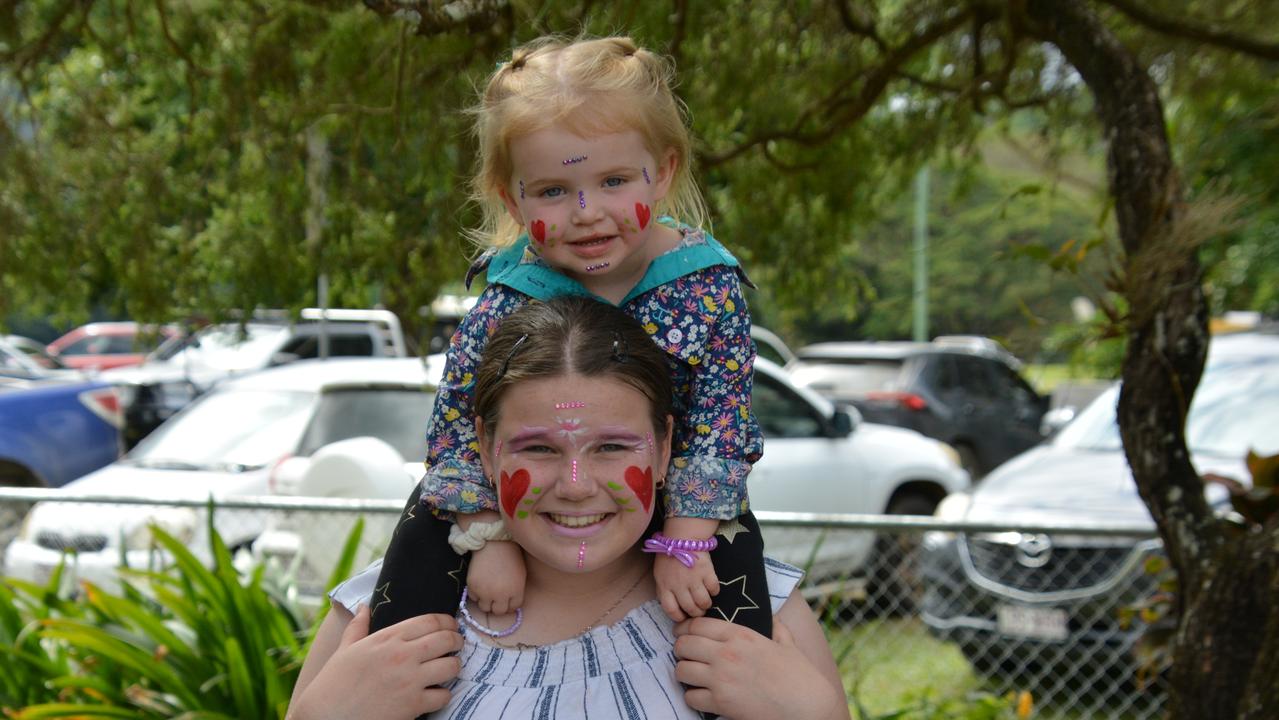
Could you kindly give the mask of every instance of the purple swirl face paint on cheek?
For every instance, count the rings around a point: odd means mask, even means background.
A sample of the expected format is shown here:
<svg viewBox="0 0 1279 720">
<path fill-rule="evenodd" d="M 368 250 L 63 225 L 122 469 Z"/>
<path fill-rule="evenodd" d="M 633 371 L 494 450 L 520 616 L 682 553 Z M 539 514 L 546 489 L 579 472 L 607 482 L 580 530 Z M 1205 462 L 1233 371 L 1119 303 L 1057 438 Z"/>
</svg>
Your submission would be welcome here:
<svg viewBox="0 0 1279 720">
<path fill-rule="evenodd" d="M 646 167 L 643 167 L 642 170 L 643 176 L 645 180 L 646 184 L 652 184 Z"/>
<path fill-rule="evenodd" d="M 584 195 L 584 191 L 579 191 L 579 204 L 582 209 L 586 209 L 586 201 Z"/>
</svg>

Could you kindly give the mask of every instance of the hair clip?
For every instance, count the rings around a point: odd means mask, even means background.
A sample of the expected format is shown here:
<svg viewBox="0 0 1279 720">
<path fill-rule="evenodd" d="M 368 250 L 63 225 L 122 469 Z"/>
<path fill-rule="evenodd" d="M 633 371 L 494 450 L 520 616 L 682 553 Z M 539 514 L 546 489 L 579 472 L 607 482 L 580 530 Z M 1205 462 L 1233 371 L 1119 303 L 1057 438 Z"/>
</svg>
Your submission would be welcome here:
<svg viewBox="0 0 1279 720">
<path fill-rule="evenodd" d="M 627 362 L 629 355 L 629 345 L 625 338 L 618 332 L 614 331 L 613 335 L 612 354 L 612 360 L 622 363 Z"/>
<path fill-rule="evenodd" d="M 507 372 L 510 361 L 521 346 L 528 338 L 528 334 L 522 334 L 520 338 L 514 343 L 503 363 L 500 370 L 499 377 L 504 377 Z"/>
</svg>

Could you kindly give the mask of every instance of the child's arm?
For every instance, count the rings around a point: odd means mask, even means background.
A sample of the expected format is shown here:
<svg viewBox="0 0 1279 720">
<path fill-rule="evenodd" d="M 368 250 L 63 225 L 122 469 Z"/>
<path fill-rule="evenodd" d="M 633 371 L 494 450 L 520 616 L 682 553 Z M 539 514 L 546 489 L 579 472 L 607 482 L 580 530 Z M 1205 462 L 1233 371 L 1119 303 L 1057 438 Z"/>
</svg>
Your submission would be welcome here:
<svg viewBox="0 0 1279 720">
<path fill-rule="evenodd" d="M 427 431 L 427 471 L 422 480 L 422 501 L 441 517 L 452 519 L 452 513 L 472 514 L 485 510 L 497 512 L 497 498 L 491 483 L 486 479 L 478 455 L 479 449 L 473 413 L 473 401 L 475 374 L 491 333 L 504 317 L 527 302 L 527 296 L 499 285 L 490 285 L 460 323 L 447 351 L 443 378 L 439 384 Z"/>
<path fill-rule="evenodd" d="M 475 601 L 480 611 L 497 615 L 509 613 L 522 606 L 526 572 L 522 551 L 518 545 L 508 540 L 489 540 L 472 552 L 467 577 L 468 597 Z M 455 516 L 457 526 L 465 533 L 475 523 L 502 523 L 500 515 L 493 511 L 482 511 L 474 514 L 459 514 Z"/>
<path fill-rule="evenodd" d="M 763 440 L 750 407 L 755 350 L 750 335 L 750 317 L 735 270 L 720 265 L 706 270 L 696 279 L 711 291 L 699 298 L 701 316 L 715 318 L 695 357 L 684 357 L 692 371 L 688 410 L 676 419 L 674 455 L 665 495 L 667 518 L 662 534 L 674 538 L 700 540 L 712 537 L 720 521 L 734 519 L 748 510 L 746 479 L 752 464 L 762 456 Z M 703 615 L 720 586 L 707 553 L 697 552 L 694 567 L 686 568 L 675 558 L 659 556 L 654 564 L 660 597 L 689 598 L 679 602 L 678 614 L 663 606 L 674 620 Z"/>
<path fill-rule="evenodd" d="M 526 296 L 498 285 L 490 285 L 459 325 L 446 353 L 446 363 L 428 427 L 427 471 L 422 481 L 422 502 L 440 517 L 453 519 L 464 533 L 474 523 L 500 523 L 495 490 L 485 475 L 478 456 L 478 442 L 473 414 L 473 401 L 475 373 L 491 332 L 505 316 L 527 302 Z M 522 556 L 510 541 L 489 540 L 472 552 L 468 581 L 468 596 L 476 601 L 483 611 L 498 614 L 508 612 L 522 604 L 524 565 Z"/>
<path fill-rule="evenodd" d="M 654 561 L 654 574 L 658 589 L 658 599 L 663 609 L 672 620 L 679 622 L 691 617 L 701 617 L 711 606 L 711 598 L 719 593 L 719 583 L 708 554 L 704 552 L 691 553 L 695 559 L 692 567 L 685 566 L 677 557 L 659 554 Z M 664 520 L 662 534 L 672 539 L 704 540 L 712 538 L 720 522 L 714 519 L 669 517 Z"/>
</svg>

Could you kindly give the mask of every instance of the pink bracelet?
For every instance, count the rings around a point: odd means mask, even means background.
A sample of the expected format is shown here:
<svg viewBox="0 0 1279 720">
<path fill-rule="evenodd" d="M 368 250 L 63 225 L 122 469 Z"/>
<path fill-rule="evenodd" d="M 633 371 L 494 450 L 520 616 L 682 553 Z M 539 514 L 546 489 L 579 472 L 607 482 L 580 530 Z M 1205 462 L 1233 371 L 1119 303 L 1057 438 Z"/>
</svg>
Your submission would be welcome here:
<svg viewBox="0 0 1279 720">
<path fill-rule="evenodd" d="M 693 552 L 708 552 L 714 550 L 718 543 L 715 537 L 704 540 L 697 540 L 669 538 L 658 532 L 645 541 L 643 551 L 661 554 L 674 557 L 690 569 L 695 564 L 696 558 Z"/>
</svg>

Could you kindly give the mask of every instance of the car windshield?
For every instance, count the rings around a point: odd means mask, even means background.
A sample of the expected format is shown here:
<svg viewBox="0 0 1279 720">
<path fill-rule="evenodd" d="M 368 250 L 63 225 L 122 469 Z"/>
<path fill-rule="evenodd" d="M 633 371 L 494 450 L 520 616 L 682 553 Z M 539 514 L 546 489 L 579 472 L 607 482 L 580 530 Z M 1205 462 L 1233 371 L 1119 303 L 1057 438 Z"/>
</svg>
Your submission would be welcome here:
<svg viewBox="0 0 1279 720">
<path fill-rule="evenodd" d="M 426 419 L 430 416 L 435 394 L 415 389 L 391 388 L 386 389 L 361 388 L 330 391 L 324 394 L 300 444 L 297 455 L 308 456 L 320 447 L 336 441 L 363 436 L 372 436 L 382 439 L 395 448 L 406 461 L 423 460 L 426 456 Z"/>
<path fill-rule="evenodd" d="M 246 390 L 216 391 L 202 397 L 181 413 L 155 430 L 125 457 L 125 461 L 140 465 L 194 469 L 250 469 L 263 466 L 295 451 L 318 396 L 310 391 Z"/>
<path fill-rule="evenodd" d="M 289 331 L 287 327 L 277 325 L 249 324 L 242 329 L 236 323 L 205 328 L 182 344 L 163 348 L 155 354 L 157 358 L 169 360 L 179 364 L 188 362 L 202 366 L 234 371 L 260 368 L 268 366 L 272 354 L 282 343 Z"/>
<path fill-rule="evenodd" d="M 1279 364 L 1267 363 L 1222 368 L 1206 372 L 1193 400 L 1186 427 L 1187 443 L 1192 453 L 1237 458 L 1243 457 L 1250 449 L 1263 455 L 1279 453 L 1279 435 L 1273 431 L 1279 424 Z M 1116 417 L 1116 407 L 1119 389 L 1117 385 L 1104 392 L 1058 435 L 1053 444 L 1085 450 L 1116 451 L 1122 448 Z"/>
<path fill-rule="evenodd" d="M 796 383 L 810 387 L 820 392 L 834 392 L 842 395 L 857 394 L 894 389 L 901 372 L 901 362 L 859 359 L 822 359 L 804 359 L 792 370 L 792 377 Z"/>
</svg>

